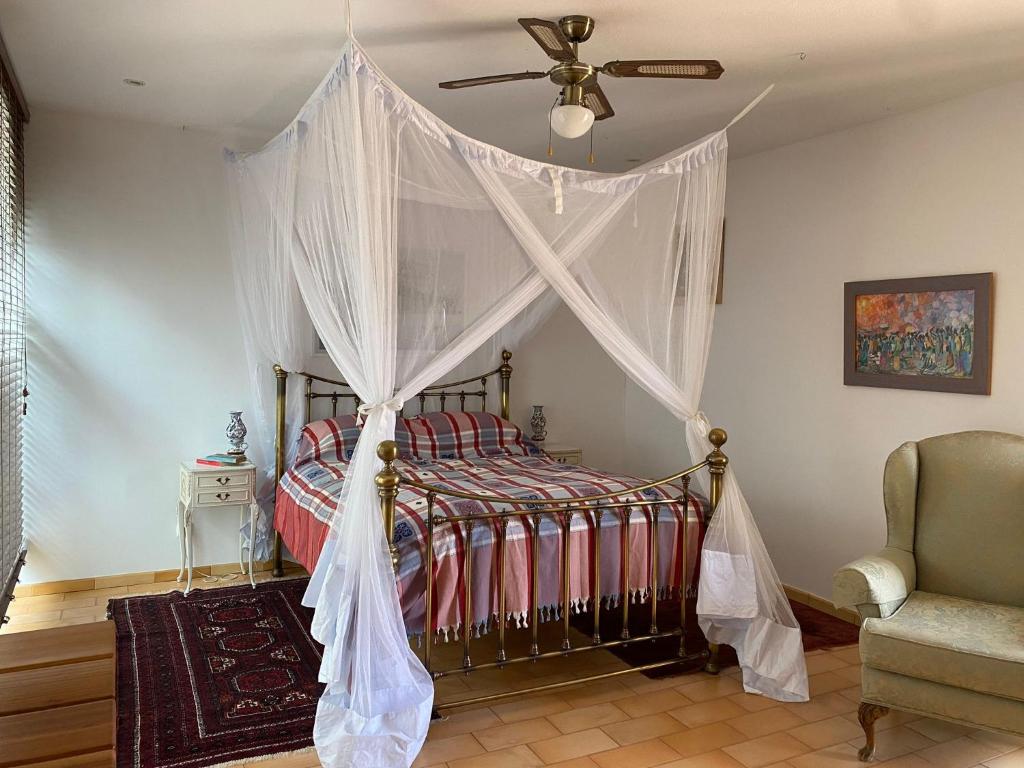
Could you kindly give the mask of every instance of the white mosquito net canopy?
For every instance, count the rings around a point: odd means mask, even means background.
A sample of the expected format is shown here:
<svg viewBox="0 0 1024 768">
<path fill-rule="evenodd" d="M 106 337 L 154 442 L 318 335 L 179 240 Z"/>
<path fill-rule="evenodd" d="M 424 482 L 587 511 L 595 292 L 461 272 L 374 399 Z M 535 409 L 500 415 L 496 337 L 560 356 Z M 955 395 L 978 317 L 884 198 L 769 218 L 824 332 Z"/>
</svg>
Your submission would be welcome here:
<svg viewBox="0 0 1024 768">
<path fill-rule="evenodd" d="M 319 678 L 328 686 L 318 705 L 314 736 L 320 759 L 327 766 L 410 766 L 426 737 L 433 697 L 433 683 L 407 640 L 374 483 L 377 444 L 394 436 L 396 415 L 405 401 L 450 371 L 504 327 L 533 328 L 561 299 L 627 374 L 685 425 L 688 447 L 694 459 L 709 454 L 708 422 L 698 408 L 710 344 L 726 182 L 727 134 L 723 130 L 626 174 L 602 174 L 533 161 L 471 139 L 437 119 L 384 76 L 350 35 L 337 63 L 291 125 L 258 153 L 228 156 L 236 205 L 234 252 L 238 292 L 258 403 L 257 433 L 265 442 L 272 433 L 266 406 L 272 361 L 297 370 L 304 352 L 301 301 L 336 367 L 360 398 L 365 422 L 347 473 L 337 514 L 305 597 L 315 609 L 313 635 L 326 646 Z M 723 496 L 704 540 L 698 603 L 699 622 L 710 640 L 736 648 L 747 690 L 784 700 L 805 700 L 808 691 L 799 629 L 732 471 L 726 471 Z M 301 426 L 301 402 L 291 401 L 289 423 Z"/>
</svg>

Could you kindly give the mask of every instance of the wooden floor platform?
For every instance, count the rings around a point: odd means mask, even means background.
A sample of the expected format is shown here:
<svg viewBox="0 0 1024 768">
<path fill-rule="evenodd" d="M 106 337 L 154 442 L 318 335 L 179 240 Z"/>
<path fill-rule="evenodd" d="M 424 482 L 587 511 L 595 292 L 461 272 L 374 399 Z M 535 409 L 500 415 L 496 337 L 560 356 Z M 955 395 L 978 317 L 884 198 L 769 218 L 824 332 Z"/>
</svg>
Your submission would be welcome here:
<svg viewBox="0 0 1024 768">
<path fill-rule="evenodd" d="M 112 622 L 96 622 L 37 631 L 0 635 L 0 745 L 0 768 L 12 766 L 34 766 L 38 768 L 114 768 L 115 697 L 114 628 Z"/>
</svg>

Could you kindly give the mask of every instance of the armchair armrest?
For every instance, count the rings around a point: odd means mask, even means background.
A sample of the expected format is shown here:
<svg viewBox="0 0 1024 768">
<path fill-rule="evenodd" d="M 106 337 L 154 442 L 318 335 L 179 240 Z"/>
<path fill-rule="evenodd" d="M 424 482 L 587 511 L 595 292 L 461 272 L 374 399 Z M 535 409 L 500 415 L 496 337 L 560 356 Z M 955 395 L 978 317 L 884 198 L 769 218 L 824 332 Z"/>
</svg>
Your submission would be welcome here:
<svg viewBox="0 0 1024 768">
<path fill-rule="evenodd" d="M 887 547 L 876 554 L 865 557 L 843 566 L 835 573 L 833 581 L 833 602 L 838 607 L 856 607 L 862 618 L 875 617 L 886 618 L 899 608 L 916 585 L 916 566 L 913 553 L 892 547 Z"/>
</svg>

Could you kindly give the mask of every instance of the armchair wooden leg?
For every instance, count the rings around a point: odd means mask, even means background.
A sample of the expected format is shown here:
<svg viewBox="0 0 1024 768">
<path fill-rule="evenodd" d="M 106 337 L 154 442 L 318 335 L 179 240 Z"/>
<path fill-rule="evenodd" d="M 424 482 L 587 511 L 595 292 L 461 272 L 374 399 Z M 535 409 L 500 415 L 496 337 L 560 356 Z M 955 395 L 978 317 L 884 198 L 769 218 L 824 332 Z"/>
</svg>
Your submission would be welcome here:
<svg viewBox="0 0 1024 768">
<path fill-rule="evenodd" d="M 864 731 L 866 740 L 865 746 L 858 751 L 859 759 L 864 762 L 871 760 L 875 749 L 875 721 L 889 713 L 889 708 L 879 705 L 862 702 L 858 710 L 858 719 Z"/>
</svg>

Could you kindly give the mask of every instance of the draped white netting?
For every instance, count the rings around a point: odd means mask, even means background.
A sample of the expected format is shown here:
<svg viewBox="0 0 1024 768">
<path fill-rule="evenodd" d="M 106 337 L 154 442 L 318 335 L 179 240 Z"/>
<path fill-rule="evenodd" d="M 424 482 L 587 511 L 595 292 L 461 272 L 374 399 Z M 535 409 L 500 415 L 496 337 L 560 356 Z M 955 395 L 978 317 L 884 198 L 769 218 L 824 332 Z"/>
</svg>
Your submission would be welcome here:
<svg viewBox="0 0 1024 768">
<path fill-rule="evenodd" d="M 697 411 L 710 341 L 724 202 L 727 140 L 724 130 L 626 174 L 600 174 L 528 160 L 468 138 L 428 113 L 381 73 L 351 38 L 336 65 L 287 131 L 256 154 L 230 157 L 241 198 L 262 201 L 242 210 L 244 232 L 275 237 L 274 254 L 288 253 L 295 284 L 332 360 L 363 401 L 364 427 L 349 468 L 335 521 L 305 597 L 316 609 L 312 632 L 326 647 L 320 678 L 328 685 L 319 705 L 314 735 L 320 758 L 328 766 L 409 766 L 425 739 L 432 701 L 432 682 L 406 639 L 374 483 L 377 443 L 394 436 L 395 412 L 424 386 L 439 379 L 505 327 L 529 328 L 554 305 L 551 289 L 565 302 L 627 374 L 687 425 L 688 444 L 696 460 L 710 452 L 707 420 Z M 711 638 L 737 648 L 747 689 L 785 700 L 805 700 L 807 686 L 799 630 L 731 470 L 721 504 L 707 534 L 700 587 L 701 623 Z M 248 237 L 235 240 L 256 252 L 236 254 L 238 269 L 264 272 L 260 280 L 290 282 L 280 262 Z M 268 333 L 252 316 L 259 301 L 294 302 L 290 291 L 251 290 L 239 283 L 253 306 L 243 317 L 248 335 Z M 283 354 L 291 347 L 277 341 L 260 345 L 265 354 Z"/>
<path fill-rule="evenodd" d="M 250 155 L 242 162 L 234 162 L 235 154 L 228 152 L 229 188 L 233 210 L 232 246 L 237 301 L 242 322 L 245 351 L 256 410 L 253 422 L 255 437 L 247 452 L 261 473 L 258 483 L 257 498 L 261 511 L 256 530 L 247 533 L 256 558 L 266 558 L 269 554 L 274 504 L 274 397 L 276 392 L 273 371 L 275 362 L 289 371 L 303 370 L 311 344 L 306 313 L 301 302 L 291 263 L 290 207 L 293 203 L 292 166 L 278 162 L 274 153 Z M 288 445 L 287 461 L 292 459 L 302 425 L 303 400 L 301 389 L 293 386 L 287 406 Z"/>
</svg>

